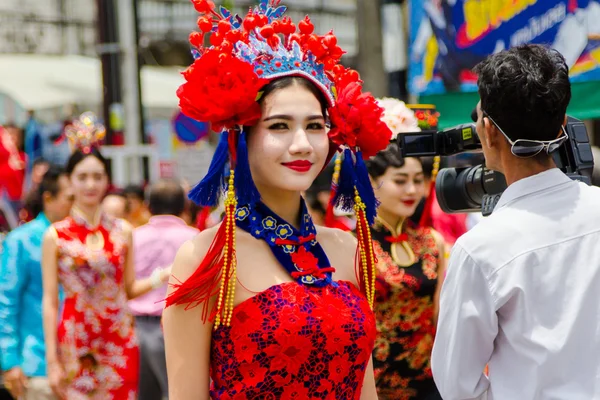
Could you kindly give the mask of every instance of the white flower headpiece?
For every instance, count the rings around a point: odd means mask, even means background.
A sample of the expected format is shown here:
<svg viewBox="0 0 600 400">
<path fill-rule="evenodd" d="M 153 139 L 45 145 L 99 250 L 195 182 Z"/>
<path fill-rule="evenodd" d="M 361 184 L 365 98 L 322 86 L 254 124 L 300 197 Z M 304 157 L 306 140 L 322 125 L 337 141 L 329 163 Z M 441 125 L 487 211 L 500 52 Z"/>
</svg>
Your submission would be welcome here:
<svg viewBox="0 0 600 400">
<path fill-rule="evenodd" d="M 393 133 L 393 139 L 395 139 L 398 134 L 406 132 L 414 132 L 422 130 L 418 126 L 418 121 L 413 110 L 409 109 L 404 102 L 394 98 L 380 98 L 382 99 L 377 99 L 378 105 L 384 109 L 384 113 L 381 119 L 384 121 Z"/>
</svg>

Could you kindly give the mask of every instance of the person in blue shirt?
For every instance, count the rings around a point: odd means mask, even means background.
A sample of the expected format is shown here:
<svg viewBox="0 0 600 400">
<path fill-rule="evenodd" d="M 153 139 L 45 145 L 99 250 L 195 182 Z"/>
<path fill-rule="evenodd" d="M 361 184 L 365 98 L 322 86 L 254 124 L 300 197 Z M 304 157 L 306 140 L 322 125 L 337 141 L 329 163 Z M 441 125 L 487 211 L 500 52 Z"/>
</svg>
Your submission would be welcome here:
<svg viewBox="0 0 600 400">
<path fill-rule="evenodd" d="M 42 315 L 42 299 L 43 293 L 41 263 L 41 246 L 44 233 L 51 224 L 64 218 L 69 214 L 73 199 L 69 179 L 63 168 L 56 166 L 51 166 L 44 176 L 38 188 L 38 201 L 34 211 L 35 219 L 13 230 L 3 242 L 0 266 L 0 339 L 0 367 L 3 372 L 4 386 L 15 399 L 38 400 L 54 399 L 46 378 L 45 348 Z"/>
</svg>

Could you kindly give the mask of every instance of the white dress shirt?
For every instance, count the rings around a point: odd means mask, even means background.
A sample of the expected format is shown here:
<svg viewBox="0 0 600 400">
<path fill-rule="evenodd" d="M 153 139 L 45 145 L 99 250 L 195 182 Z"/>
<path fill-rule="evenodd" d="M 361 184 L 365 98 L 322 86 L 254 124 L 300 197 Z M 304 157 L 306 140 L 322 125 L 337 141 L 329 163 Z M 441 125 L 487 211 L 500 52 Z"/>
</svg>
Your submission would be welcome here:
<svg viewBox="0 0 600 400">
<path fill-rule="evenodd" d="M 600 189 L 571 180 L 557 168 L 515 182 L 506 189 L 492 214 L 460 238 L 453 249 L 441 295 L 438 327 L 431 362 L 434 379 L 444 400 L 481 399 L 495 400 L 583 400 L 600 399 Z M 489 364 L 489 379 L 484 373 L 485 364 Z"/>
</svg>

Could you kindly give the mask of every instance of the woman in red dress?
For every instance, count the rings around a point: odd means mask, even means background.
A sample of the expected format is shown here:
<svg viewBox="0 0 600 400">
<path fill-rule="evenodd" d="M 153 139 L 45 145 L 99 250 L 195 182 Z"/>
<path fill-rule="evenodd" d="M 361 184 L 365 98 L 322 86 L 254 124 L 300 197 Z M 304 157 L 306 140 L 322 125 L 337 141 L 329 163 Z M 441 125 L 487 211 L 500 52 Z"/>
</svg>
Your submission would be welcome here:
<svg viewBox="0 0 600 400">
<path fill-rule="evenodd" d="M 441 235 L 428 227 L 415 225 L 410 220 L 425 192 L 425 179 L 421 162 L 418 158 L 403 158 L 397 143 L 392 143 L 366 163 L 380 203 L 376 220 L 372 228 L 372 233 L 377 261 L 375 312 L 377 324 L 377 336 L 373 356 L 374 370 L 379 400 L 441 400 L 432 377 L 430 361 L 435 331 L 439 295 L 445 270 L 444 241 Z M 418 130 L 413 112 L 400 101 L 392 99 L 385 99 L 379 103 L 385 107 L 385 120 L 395 134 Z"/>
<path fill-rule="evenodd" d="M 381 111 L 373 97 L 363 93 L 357 73 L 338 65 L 342 54 L 333 35 L 317 36 L 308 17 L 295 27 L 277 1 L 262 0 L 244 19 L 233 16 L 222 7 L 218 13 L 211 1 L 192 0 L 200 14 L 199 28 L 211 37 L 212 49 L 202 48 L 204 34 L 191 34 L 191 42 L 198 48 L 194 64 L 183 74 L 187 82 L 178 91 L 182 111 L 191 118 L 211 122 L 214 130 L 223 132 L 207 176 L 189 193 L 191 198 L 207 207 L 217 204 L 225 182 L 225 219 L 219 226 L 205 230 L 181 248 L 173 265 L 172 285 L 163 317 L 171 400 L 204 399 L 377 399 L 370 360 L 376 329 L 372 308 L 375 266 L 368 225 L 375 215 L 375 200 L 362 156 L 368 157 L 387 145 L 392 132 L 380 121 Z M 342 230 L 315 227 L 301 196 L 341 145 L 346 155 L 336 199 L 342 208 L 356 211 L 361 233 L 357 239 Z"/>
<path fill-rule="evenodd" d="M 139 357 L 132 316 L 127 307 L 127 301 L 163 284 L 168 278 L 169 270 L 157 271 L 151 278 L 136 281 L 132 263 L 133 257 L 131 250 L 132 228 L 123 220 L 112 218 L 100 212 L 101 200 L 108 186 L 107 163 L 97 148 L 93 147 L 103 130 L 89 114 L 83 114 L 75 136 L 76 150 L 69 159 L 67 166 L 75 198 L 71 215 L 51 227 L 44 238 L 42 263 L 44 292 L 43 307 L 48 373 L 51 387 L 59 398 L 71 400 L 86 399 L 109 400 L 134 400 L 137 394 Z M 64 291 L 62 314 L 58 315 L 58 287 L 60 283 Z M 89 140 L 81 141 L 86 135 Z"/>
</svg>

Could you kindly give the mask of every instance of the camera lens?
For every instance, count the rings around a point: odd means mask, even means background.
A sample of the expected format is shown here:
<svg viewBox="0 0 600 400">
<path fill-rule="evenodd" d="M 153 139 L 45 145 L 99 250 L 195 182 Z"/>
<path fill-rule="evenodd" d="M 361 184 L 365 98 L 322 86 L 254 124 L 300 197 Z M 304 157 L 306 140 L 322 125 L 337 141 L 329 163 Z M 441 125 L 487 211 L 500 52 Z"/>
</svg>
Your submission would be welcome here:
<svg viewBox="0 0 600 400">
<path fill-rule="evenodd" d="M 438 202 L 443 211 L 448 213 L 469 212 L 480 211 L 482 202 L 485 195 L 491 195 L 501 193 L 506 187 L 506 182 L 503 175 L 497 172 L 486 169 L 482 164 L 465 168 L 449 168 L 440 170 L 436 180 L 436 194 Z"/>
</svg>

